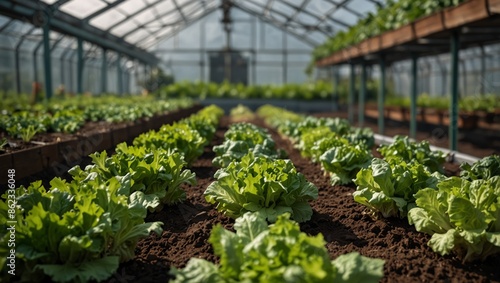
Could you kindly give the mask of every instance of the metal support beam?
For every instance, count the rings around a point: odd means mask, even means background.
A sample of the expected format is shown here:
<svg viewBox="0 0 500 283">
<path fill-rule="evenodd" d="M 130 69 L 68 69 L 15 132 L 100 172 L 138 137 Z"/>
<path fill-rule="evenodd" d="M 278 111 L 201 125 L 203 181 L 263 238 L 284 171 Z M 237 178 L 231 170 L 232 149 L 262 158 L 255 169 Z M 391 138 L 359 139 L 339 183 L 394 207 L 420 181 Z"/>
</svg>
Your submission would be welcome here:
<svg viewBox="0 0 500 283">
<path fill-rule="evenodd" d="M 380 79 L 378 95 L 378 115 L 379 113 L 378 122 L 378 130 L 379 134 L 384 135 L 384 130 L 385 132 L 384 125 L 385 120 L 384 115 L 384 110 L 386 86 L 385 87 L 386 81 L 386 68 L 385 59 L 382 55 L 379 60 L 380 72 Z"/>
<path fill-rule="evenodd" d="M 283 76 L 282 81 L 283 79 L 283 84 L 286 84 L 287 82 L 288 61 L 287 54 L 287 40 L 286 36 L 287 34 L 283 32 L 282 35 L 282 48 L 283 46 L 282 53 L 282 58 L 283 62 L 282 66 L 283 70 Z"/>
<path fill-rule="evenodd" d="M 366 90 L 367 76 L 367 66 L 365 61 L 363 61 L 362 64 L 362 70 L 361 75 L 360 88 L 358 106 L 358 127 L 362 127 L 364 123 L 365 109 Z"/>
<path fill-rule="evenodd" d="M 350 66 L 350 77 L 349 86 L 348 107 L 348 119 L 351 124 L 354 122 L 354 107 L 355 87 L 355 65 L 351 63 Z"/>
<path fill-rule="evenodd" d="M 123 93 L 123 77 L 121 65 L 121 60 L 122 56 L 121 53 L 118 53 L 118 57 L 116 61 L 117 73 L 117 91 L 119 95 L 122 95 Z"/>
<path fill-rule="evenodd" d="M 412 54 L 411 73 L 411 77 L 412 77 L 411 81 L 410 114 L 410 137 L 414 139 L 416 139 L 416 134 L 417 126 L 416 122 L 417 100 L 417 95 L 418 87 L 417 89 L 418 74 L 417 69 L 418 71 L 418 57 L 416 54 Z"/>
<path fill-rule="evenodd" d="M 339 94 L 340 74 L 340 66 L 334 66 L 332 67 L 333 77 L 333 82 L 334 86 L 333 87 L 332 100 L 332 104 L 333 104 L 332 108 L 334 111 L 338 111 Z"/>
<path fill-rule="evenodd" d="M 50 38 L 50 17 L 47 13 L 47 22 L 43 26 L 43 38 L 44 54 L 44 58 L 45 92 L 45 96 L 48 100 L 53 96 L 52 77 L 51 55 Z"/>
<path fill-rule="evenodd" d="M 83 48 L 83 41 L 80 37 L 77 40 L 77 94 L 83 94 L 83 71 L 84 67 Z"/>
<path fill-rule="evenodd" d="M 158 59 L 152 54 L 135 46 L 112 34 L 89 25 L 77 18 L 62 12 L 54 13 L 49 24 L 51 30 L 77 37 L 100 46 L 108 48 L 125 54 L 129 56 L 154 65 L 158 63 Z M 21 19 L 31 19 L 36 12 L 41 10 L 43 11 L 52 10 L 49 5 L 41 1 L 0 1 L 0 11 L 9 11 L 13 17 Z"/>
<path fill-rule="evenodd" d="M 102 93 L 106 93 L 107 91 L 107 55 L 107 49 L 103 48 L 102 50 L 102 54 L 101 77 L 101 91 Z"/>
<path fill-rule="evenodd" d="M 32 27 L 28 32 L 23 35 L 17 43 L 15 49 L 15 62 L 16 82 L 16 87 L 17 93 L 22 93 L 21 87 L 21 83 L 20 64 L 20 49 L 24 40 L 26 39 L 26 36 L 30 35 L 35 29 L 35 27 Z"/>
<path fill-rule="evenodd" d="M 39 83 L 38 70 L 38 59 L 37 57 L 38 51 L 41 47 L 43 43 L 43 40 L 38 43 L 33 52 L 33 59 L 34 77 L 34 81 L 38 83 Z"/>
<path fill-rule="evenodd" d="M 484 48 L 484 45 L 480 45 L 481 56 L 480 65 L 480 94 L 483 95 L 485 94 L 485 85 L 487 81 L 486 78 L 486 56 Z"/>
<path fill-rule="evenodd" d="M 449 136 L 449 142 L 450 150 L 455 151 L 457 150 L 458 134 L 458 105 L 459 91 L 458 87 L 459 71 L 459 35 L 457 32 L 453 32 L 450 39 L 451 70 L 451 76 L 450 83 L 451 97 L 449 113 L 450 113 Z"/>
</svg>

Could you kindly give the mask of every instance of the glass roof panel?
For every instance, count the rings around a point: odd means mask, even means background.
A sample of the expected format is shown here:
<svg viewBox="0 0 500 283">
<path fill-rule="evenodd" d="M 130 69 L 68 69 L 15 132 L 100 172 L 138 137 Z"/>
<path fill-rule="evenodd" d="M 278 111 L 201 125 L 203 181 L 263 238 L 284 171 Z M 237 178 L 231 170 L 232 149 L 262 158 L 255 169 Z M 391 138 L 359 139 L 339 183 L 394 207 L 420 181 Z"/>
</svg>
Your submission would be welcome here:
<svg viewBox="0 0 500 283">
<path fill-rule="evenodd" d="M 96 27 L 105 30 L 109 29 L 112 26 L 126 18 L 126 16 L 116 10 L 112 9 L 109 10 L 90 20 L 90 24 L 94 25 Z"/>
<path fill-rule="evenodd" d="M 280 14 L 292 15 L 296 10 L 288 5 L 285 4 L 279 1 L 277 1 L 272 5 L 272 9 L 275 11 L 282 13 Z"/>
<path fill-rule="evenodd" d="M 295 19 L 297 21 L 303 24 L 309 25 L 313 25 L 317 23 L 318 21 L 318 19 L 310 15 L 303 13 L 299 13 Z"/>
<path fill-rule="evenodd" d="M 325 1 L 321 0 L 316 0 L 318 1 L 310 1 L 308 5 L 307 4 L 306 9 L 315 14 L 319 14 L 319 15 L 323 14 L 334 7 L 336 6 L 330 2 Z"/>
<path fill-rule="evenodd" d="M 205 25 L 212 25 L 218 29 L 217 33 L 223 34 L 223 26 L 219 23 L 222 16 L 220 7 L 224 0 L 62 0 L 60 7 L 57 0 L 40 0 L 45 5 L 52 5 L 51 8 L 58 8 L 60 13 L 66 13 L 82 20 L 92 14 L 89 23 L 93 27 L 107 31 L 118 37 L 123 37 L 127 42 L 141 46 L 156 45 L 157 41 L 168 37 L 189 26 L 203 16 L 212 11 L 218 11 L 217 17 L 208 19 Z M 231 17 L 236 22 L 241 19 L 247 21 L 253 17 L 257 17 L 278 28 L 283 29 L 303 40 L 306 45 L 323 43 L 327 36 L 356 23 L 360 17 L 376 9 L 375 0 L 232 0 L 234 7 L 231 11 Z M 4 32 L 18 36 L 25 34 L 33 27 L 29 24 L 16 24 L 5 28 Z M 0 17 L 0 27 L 11 19 L 4 17 Z"/>
<path fill-rule="evenodd" d="M 350 1 L 345 5 L 349 8 L 357 12 L 362 14 L 366 14 L 372 11 L 375 11 L 376 9 L 376 4 L 370 1 Z"/>
<path fill-rule="evenodd" d="M 157 17 L 157 14 L 152 9 L 148 9 L 141 12 L 132 18 L 131 19 L 131 20 L 140 25 L 141 25 L 145 24 L 149 22 Z"/>
<path fill-rule="evenodd" d="M 358 17 L 352 13 L 348 11 L 343 8 L 340 8 L 331 14 L 331 18 L 340 20 L 340 21 L 344 22 L 349 25 L 353 25 L 357 23 L 358 19 Z"/>
<path fill-rule="evenodd" d="M 177 4 L 179 7 L 180 7 L 187 3 L 188 2 L 196 2 L 193 0 L 174 0 Z"/>
<path fill-rule="evenodd" d="M 138 25 L 130 21 L 127 21 L 117 26 L 111 30 L 111 33 L 119 37 L 121 37 L 125 35 L 127 33 L 133 30 L 138 28 Z"/>
<path fill-rule="evenodd" d="M 75 0 L 73 1 L 68 1 L 58 8 L 64 12 L 80 19 L 82 19 L 103 8 L 108 4 L 100 0 Z"/>
<path fill-rule="evenodd" d="M 130 1 L 126 1 L 118 5 L 115 9 L 116 9 L 126 15 L 131 15 L 135 13 L 143 8 L 147 5 L 144 1 L 140 0 L 128 0 Z"/>
<path fill-rule="evenodd" d="M 157 13 L 161 15 L 171 11 L 175 10 L 176 8 L 172 0 L 166 0 L 168 1 L 163 1 L 153 7 L 154 11 L 155 9 Z"/>
<path fill-rule="evenodd" d="M 125 37 L 125 40 L 132 43 L 136 43 L 140 40 L 146 37 L 151 34 L 146 30 L 144 29 L 138 29 L 138 30 L 132 33 Z"/>
<path fill-rule="evenodd" d="M 181 21 L 181 17 L 178 12 L 173 12 L 165 15 L 165 16 L 161 18 L 162 22 L 166 25 L 169 25 L 177 23 L 180 19 Z"/>
</svg>

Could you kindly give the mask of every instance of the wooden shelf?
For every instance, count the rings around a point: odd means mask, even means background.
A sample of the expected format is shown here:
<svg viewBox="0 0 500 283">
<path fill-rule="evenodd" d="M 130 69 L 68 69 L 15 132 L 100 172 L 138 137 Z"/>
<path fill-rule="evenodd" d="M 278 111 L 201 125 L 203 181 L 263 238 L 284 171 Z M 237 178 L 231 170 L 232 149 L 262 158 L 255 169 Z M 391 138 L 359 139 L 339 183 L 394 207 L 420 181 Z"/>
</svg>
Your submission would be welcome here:
<svg viewBox="0 0 500 283">
<path fill-rule="evenodd" d="M 453 31 L 463 33 L 468 28 L 478 29 L 485 28 L 497 28 L 500 24 L 500 0 L 471 0 L 454 7 L 450 7 L 415 21 L 399 28 L 365 40 L 358 44 L 333 53 L 329 56 L 316 62 L 316 66 L 321 67 L 355 62 L 363 60 L 369 64 L 374 63 L 377 56 L 366 56 L 371 55 L 385 54 L 385 60 L 390 62 L 409 59 L 412 54 L 429 55 L 434 55 L 449 52 L 449 38 Z M 473 37 L 470 32 L 463 36 L 461 47 L 465 48 L 479 44 L 500 42 L 499 33 L 482 33 L 480 37 Z"/>
</svg>

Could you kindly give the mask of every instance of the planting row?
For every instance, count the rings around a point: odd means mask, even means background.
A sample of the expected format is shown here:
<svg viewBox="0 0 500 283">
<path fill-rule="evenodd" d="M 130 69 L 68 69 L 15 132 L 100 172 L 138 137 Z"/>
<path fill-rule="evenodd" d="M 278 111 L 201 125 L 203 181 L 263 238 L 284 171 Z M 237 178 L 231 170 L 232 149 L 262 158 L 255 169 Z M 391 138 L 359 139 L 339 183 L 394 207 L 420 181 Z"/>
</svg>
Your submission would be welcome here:
<svg viewBox="0 0 500 283">
<path fill-rule="evenodd" d="M 465 262 L 478 259 L 485 260 L 488 256 L 500 252 L 500 165 L 500 156 L 488 156 L 472 165 L 462 163 L 460 176 L 446 177 L 443 173 L 444 153 L 431 151 L 426 141 L 418 143 L 409 141 L 408 137 L 396 137 L 394 144 L 379 146 L 378 151 L 383 158 L 371 158 L 367 148 L 362 148 L 341 142 L 344 135 L 337 119 L 320 119 L 302 116 L 271 106 L 265 106 L 259 109 L 258 114 L 265 118 L 267 123 L 276 128 L 283 135 L 290 135 L 292 141 L 304 156 L 311 157 L 314 163 L 320 161 L 323 169 L 331 174 L 333 184 L 343 184 L 354 182 L 357 188 L 353 195 L 355 201 L 368 207 L 375 216 L 408 218 L 410 223 L 419 231 L 432 235 L 429 245 L 434 251 L 442 255 L 454 253 Z"/>
<path fill-rule="evenodd" d="M 126 97 L 104 96 L 94 97 L 80 96 L 66 99 L 53 99 L 47 102 L 33 105 L 10 98 L 6 98 L 1 109 L 3 115 L 0 118 L 0 131 L 5 133 L 1 135 L 0 152 L 5 151 L 5 147 L 10 144 L 16 139 L 20 139 L 25 142 L 29 142 L 38 133 L 54 132 L 67 133 L 75 133 L 87 122 L 105 121 L 110 123 L 125 122 L 133 122 L 141 118 L 151 117 L 155 115 L 182 108 L 190 107 L 193 103 L 190 99 L 180 99 L 160 100 L 149 97 L 130 96 Z"/>
<path fill-rule="evenodd" d="M 113 125 L 109 127 L 102 127 L 96 124 L 88 126 L 90 130 L 73 135 L 57 135 L 55 139 L 45 136 L 48 140 L 44 142 L 40 143 L 21 144 L 16 141 L 17 147 L 10 147 L 14 142 L 9 139 L 9 147 L 5 148 L 6 152 L 0 152 L 0 169 L 3 173 L 10 169 L 16 169 L 16 179 L 19 180 L 45 170 L 60 176 L 66 172 L 73 166 L 80 163 L 83 158 L 94 152 L 111 149 L 119 143 L 132 140 L 145 131 L 149 130 L 158 129 L 163 125 L 178 120 L 198 111 L 201 107 L 197 105 L 191 107 L 169 112 L 165 114 L 157 115 L 150 118 L 141 119 L 132 123 Z M 0 184 L 6 184 L 8 179 L 8 175 L 2 174 L 0 177 Z M 0 192 L 5 192 L 4 188 Z"/>
<path fill-rule="evenodd" d="M 232 124 L 226 133 L 223 144 L 214 147 L 215 157 L 212 163 L 220 168 L 215 174 L 216 181 L 209 185 L 204 194 L 208 203 L 215 204 L 217 209 L 229 217 L 235 218 L 234 233 L 217 224 L 212 230 L 209 241 L 220 260 L 218 265 L 202 259 L 192 258 L 183 270 L 172 269 L 170 273 L 176 276 L 174 282 L 298 282 L 377 282 L 383 275 L 384 260 L 367 258 L 356 252 L 340 256 L 334 260 L 330 260 L 322 233 L 311 237 L 301 231 L 298 222 L 309 221 L 313 213 L 308 201 L 318 198 L 318 189 L 303 176 L 285 156 L 284 152 L 276 150 L 274 142 L 265 129 L 246 123 Z"/>
<path fill-rule="evenodd" d="M 258 85 L 246 86 L 242 84 L 232 84 L 225 82 L 220 84 L 214 83 L 198 82 L 196 83 L 184 81 L 168 85 L 158 91 L 157 95 L 163 98 L 189 97 L 197 99 L 212 98 L 227 98 L 244 99 L 248 98 L 279 99 L 299 99 L 303 100 L 320 99 L 325 99 L 329 98 L 332 92 L 332 88 L 331 83 L 319 81 L 313 83 L 297 84 L 286 84 L 281 86 L 271 85 Z"/>
<path fill-rule="evenodd" d="M 162 206 L 180 202 L 185 198 L 185 193 L 179 186 L 183 183 L 196 183 L 195 174 L 184 167 L 203 153 L 203 148 L 213 136 L 223 111 L 212 105 L 173 125 L 165 125 L 157 131 L 151 131 L 140 136 L 133 141 L 133 145 L 119 144 L 111 157 L 105 152 L 91 154 L 92 164 L 83 169 L 77 166 L 68 171 L 72 177 L 69 181 L 54 177 L 47 190 L 39 180 L 26 187 L 10 187 L 0 201 L 0 267 L 2 281 L 12 279 L 33 282 L 51 280 L 57 282 L 77 282 L 100 281 L 107 279 L 117 270 L 119 263 L 132 259 L 139 239 L 146 237 L 152 232 L 162 234 L 161 222 L 143 222 L 148 211 L 160 210 Z"/>
</svg>

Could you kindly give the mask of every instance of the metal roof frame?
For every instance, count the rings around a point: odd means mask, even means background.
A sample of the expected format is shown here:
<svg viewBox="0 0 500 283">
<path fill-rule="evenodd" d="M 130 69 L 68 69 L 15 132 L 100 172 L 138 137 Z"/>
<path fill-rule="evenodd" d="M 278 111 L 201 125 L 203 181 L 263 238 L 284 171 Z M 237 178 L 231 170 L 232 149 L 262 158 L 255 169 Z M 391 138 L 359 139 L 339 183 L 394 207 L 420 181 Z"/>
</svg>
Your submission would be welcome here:
<svg viewBox="0 0 500 283">
<path fill-rule="evenodd" d="M 10 1 L 0 1 L 1 13 L 22 20 L 41 25 L 48 23 L 52 29 L 61 33 L 71 35 L 123 54 L 129 57 L 137 59 L 147 64 L 156 65 L 159 60 L 151 53 L 141 49 L 125 41 L 121 38 L 115 36 L 90 25 L 72 16 L 62 12 L 53 12 L 54 8 L 70 0 L 60 0 L 51 5 L 37 1 L 26 1 L 12 0 Z M 35 22 L 40 15 L 51 18 L 46 22 Z M 42 19 L 45 21 L 48 19 Z"/>
<path fill-rule="evenodd" d="M 195 22 L 222 7 L 225 2 L 229 2 L 233 8 L 240 10 L 276 27 L 286 33 L 313 47 L 319 45 L 322 37 L 327 38 L 333 35 L 337 29 L 347 28 L 351 25 L 333 14 L 342 9 L 342 14 L 359 18 L 365 15 L 346 5 L 355 2 L 362 5 L 361 0 L 321 0 L 320 4 L 327 5 L 324 12 L 320 6 L 316 5 L 309 7 L 313 0 L 302 0 L 295 3 L 283 0 L 248 1 L 234 0 L 212 0 L 208 1 L 192 0 L 183 1 L 182 5 L 179 0 L 171 0 L 165 5 L 160 6 L 165 9 L 161 13 L 157 9 L 165 0 L 133 0 L 99 1 L 100 5 L 96 10 L 87 10 L 91 13 L 79 18 L 76 13 L 60 10 L 66 4 L 78 0 L 59 0 L 49 4 L 41 0 L 13 0 L 9 1 L 0 1 L 1 14 L 32 23 L 38 27 L 48 22 L 51 29 L 60 33 L 76 37 L 106 49 L 112 50 L 149 65 L 156 65 L 159 59 L 149 49 L 160 41 L 176 35 Z M 120 19 L 104 29 L 99 28 L 91 23 L 93 19 L 115 8 L 120 14 Z M 377 7 L 384 6 L 384 0 L 363 0 L 369 3 L 374 3 Z M 140 14 L 148 10 L 154 17 L 145 19 Z M 276 4 L 284 5 L 291 13 L 286 13 L 280 10 Z M 0 25 L 0 30 L 4 29 L 11 24 L 12 20 Z M 161 20 L 173 15 L 177 16 L 168 23 Z M 139 10 L 135 10 L 133 1 L 137 1 Z M 164 27 L 172 27 L 171 31 L 165 32 Z M 155 21 L 159 22 L 159 26 L 151 26 Z M 184 8 L 192 5 L 194 9 L 187 10 Z M 126 5 L 121 9 L 122 3 L 131 3 Z M 120 26 L 116 33 L 112 30 Z M 106 16 L 102 18 L 104 24 Z M 301 16 L 308 17 L 301 20 Z"/>
</svg>

